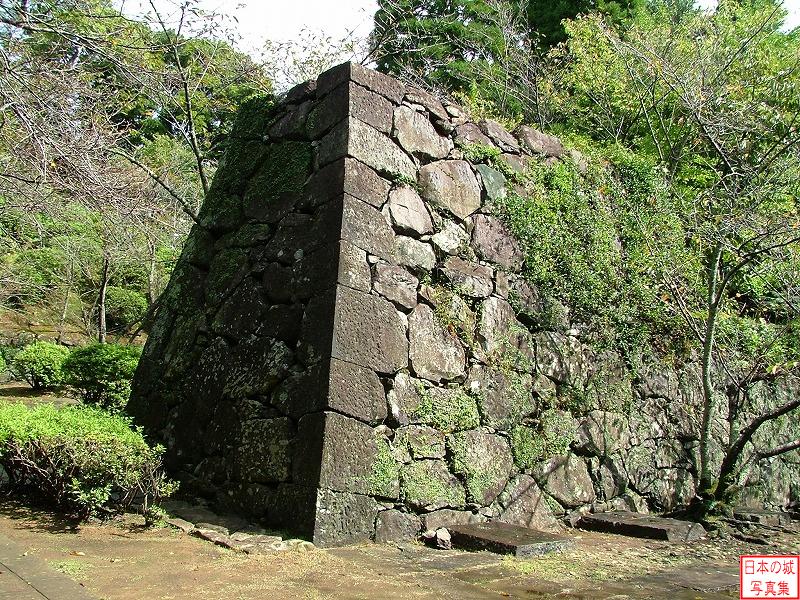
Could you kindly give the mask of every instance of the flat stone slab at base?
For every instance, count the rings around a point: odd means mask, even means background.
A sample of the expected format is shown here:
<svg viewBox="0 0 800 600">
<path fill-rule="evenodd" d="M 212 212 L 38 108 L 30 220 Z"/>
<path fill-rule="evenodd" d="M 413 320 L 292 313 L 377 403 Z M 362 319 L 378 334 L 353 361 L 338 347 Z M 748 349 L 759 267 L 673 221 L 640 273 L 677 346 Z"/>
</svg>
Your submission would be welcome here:
<svg viewBox="0 0 800 600">
<path fill-rule="evenodd" d="M 528 528 L 494 521 L 448 527 L 454 547 L 472 550 L 483 550 L 503 554 L 511 554 L 520 558 L 538 556 L 553 552 L 560 552 L 574 548 L 573 540 Z"/>
<path fill-rule="evenodd" d="M 771 526 L 784 526 L 791 525 L 792 520 L 790 515 L 786 513 L 755 509 L 735 509 L 733 514 L 734 518 L 744 521 L 748 521 L 757 524 Z"/>
<path fill-rule="evenodd" d="M 705 536 L 706 532 L 702 525 L 693 522 L 667 518 L 657 517 L 624 511 L 609 512 L 584 515 L 578 523 L 578 527 L 590 530 L 651 539 L 664 540 L 675 542 L 689 542 L 698 540 Z"/>
</svg>

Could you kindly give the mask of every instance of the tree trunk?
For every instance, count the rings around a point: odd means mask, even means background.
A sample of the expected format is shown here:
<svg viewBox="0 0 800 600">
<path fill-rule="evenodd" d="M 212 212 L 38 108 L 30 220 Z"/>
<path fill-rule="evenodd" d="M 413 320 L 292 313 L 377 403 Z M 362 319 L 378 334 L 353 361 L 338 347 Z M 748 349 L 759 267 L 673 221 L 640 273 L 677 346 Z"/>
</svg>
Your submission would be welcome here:
<svg viewBox="0 0 800 600">
<path fill-rule="evenodd" d="M 700 473 L 699 490 L 701 495 L 707 496 L 713 488 L 712 476 L 710 466 L 710 458 L 711 424 L 713 412 L 713 384 L 712 380 L 713 354 L 715 339 L 717 314 L 719 303 L 717 288 L 720 262 L 722 254 L 722 245 L 717 245 L 709 258 L 708 275 L 707 315 L 704 330 L 702 364 L 703 413 L 700 434 Z"/>
<path fill-rule="evenodd" d="M 107 331 L 106 322 L 106 297 L 110 264 L 109 256 L 104 255 L 102 276 L 98 299 L 98 341 L 101 345 L 106 343 L 106 335 Z"/>
</svg>

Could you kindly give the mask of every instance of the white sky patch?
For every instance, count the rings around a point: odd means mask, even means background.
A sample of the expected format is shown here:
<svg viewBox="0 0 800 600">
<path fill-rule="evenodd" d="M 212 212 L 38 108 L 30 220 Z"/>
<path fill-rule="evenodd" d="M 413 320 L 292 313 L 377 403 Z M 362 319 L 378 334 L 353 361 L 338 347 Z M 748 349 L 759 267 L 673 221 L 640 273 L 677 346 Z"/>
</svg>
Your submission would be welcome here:
<svg viewBox="0 0 800 600">
<path fill-rule="evenodd" d="M 262 50 L 266 41 L 287 42 L 297 38 L 303 29 L 321 33 L 333 39 L 340 39 L 352 33 L 356 37 L 362 38 L 368 36 L 372 27 L 372 18 L 378 6 L 375 0 L 201 0 L 199 4 L 202 9 L 224 15 L 229 19 L 227 26 L 241 37 L 239 47 L 248 53 L 257 54 Z M 788 31 L 800 25 L 800 0 L 784 0 L 784 6 L 789 13 L 785 26 Z M 116 0 L 116 4 L 123 7 L 125 13 L 134 16 L 150 9 L 148 0 Z M 155 0 L 156 7 L 166 14 L 174 11 L 174 0 Z M 698 5 L 708 8 L 716 7 L 716 0 L 698 0 Z"/>
<path fill-rule="evenodd" d="M 377 7 L 376 0 L 251 0 L 247 1 L 227 0 L 200 0 L 199 5 L 203 10 L 226 16 L 228 28 L 236 32 L 241 37 L 239 48 L 254 55 L 262 50 L 266 41 L 287 42 L 297 38 L 303 30 L 319 32 L 334 39 L 340 39 L 350 34 L 360 37 L 368 36 L 372 28 L 372 20 Z M 124 13 L 134 16 L 149 11 L 150 7 L 148 0 L 116 0 L 115 5 L 122 6 Z M 169 0 L 155 0 L 156 7 L 166 15 L 175 14 L 175 5 Z"/>
</svg>

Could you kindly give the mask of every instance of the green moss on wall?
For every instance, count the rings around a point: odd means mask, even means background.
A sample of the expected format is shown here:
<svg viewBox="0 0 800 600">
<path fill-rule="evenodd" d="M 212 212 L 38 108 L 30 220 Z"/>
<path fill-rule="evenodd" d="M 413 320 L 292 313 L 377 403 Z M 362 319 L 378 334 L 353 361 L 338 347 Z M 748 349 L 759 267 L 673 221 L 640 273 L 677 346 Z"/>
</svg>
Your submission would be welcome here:
<svg viewBox="0 0 800 600">
<path fill-rule="evenodd" d="M 413 505 L 421 507 L 433 505 L 439 505 L 456 507 L 465 505 L 466 497 L 463 489 L 458 485 L 449 485 L 432 471 L 433 465 L 437 464 L 437 461 L 424 460 L 414 462 L 403 467 L 401 474 L 401 491 L 403 500 Z"/>
<path fill-rule="evenodd" d="M 549 410 L 544 412 L 535 427 L 520 425 L 511 430 L 510 439 L 513 457 L 516 465 L 523 470 L 530 470 L 538 463 L 553 457 L 565 454 L 568 450 L 575 433 L 575 422 L 569 414 L 556 410 Z"/>
<path fill-rule="evenodd" d="M 446 433 L 450 433 L 475 428 L 480 425 L 480 415 L 478 410 L 476 398 L 459 388 L 425 388 L 420 386 L 419 390 L 421 401 L 412 415 L 413 419 Z"/>
<path fill-rule="evenodd" d="M 400 475 L 399 465 L 393 456 L 388 441 L 381 439 L 377 441 L 378 451 L 372 467 L 372 471 L 367 480 L 370 494 L 381 497 L 391 498 L 395 496 Z"/>
</svg>

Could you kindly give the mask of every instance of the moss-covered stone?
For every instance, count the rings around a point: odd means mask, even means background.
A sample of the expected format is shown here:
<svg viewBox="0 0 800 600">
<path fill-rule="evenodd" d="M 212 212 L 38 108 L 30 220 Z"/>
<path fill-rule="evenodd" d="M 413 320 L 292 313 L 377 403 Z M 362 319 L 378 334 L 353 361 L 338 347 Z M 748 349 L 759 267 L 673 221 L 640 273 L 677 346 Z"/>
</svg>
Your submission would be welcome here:
<svg viewBox="0 0 800 600">
<path fill-rule="evenodd" d="M 466 495 L 462 484 L 449 471 L 445 462 L 440 460 L 415 461 L 401 469 L 401 493 L 404 501 L 413 506 L 430 510 L 446 507 L 462 507 L 466 501 Z"/>
<path fill-rule="evenodd" d="M 415 421 L 429 425 L 445 433 L 450 433 L 475 428 L 480 425 L 480 418 L 476 398 L 459 388 L 428 388 L 420 387 L 421 400 L 411 417 Z"/>
<path fill-rule="evenodd" d="M 243 204 L 245 215 L 249 218 L 268 223 L 275 223 L 291 210 L 301 194 L 304 183 L 310 174 L 312 161 L 312 148 L 309 142 L 288 141 L 278 144 L 273 144 L 268 148 L 262 166 L 253 176 L 244 194 Z"/>
<path fill-rule="evenodd" d="M 246 274 L 247 252 L 240 248 L 228 248 L 219 251 L 212 261 L 206 282 L 205 295 L 207 303 L 212 306 L 220 303 L 224 298 Z"/>
<path fill-rule="evenodd" d="M 521 425 L 512 429 L 510 439 L 514 461 L 521 470 L 529 470 L 542 461 L 567 453 L 575 435 L 576 423 L 569 413 L 556 410 L 548 410 L 543 413 L 536 427 Z"/>
<path fill-rule="evenodd" d="M 513 464 L 510 450 L 507 442 L 501 436 L 478 430 L 473 430 L 452 434 L 446 438 L 453 471 L 464 480 L 469 501 L 484 505 L 491 504 L 504 488 L 508 480 Z"/>
<path fill-rule="evenodd" d="M 398 484 L 400 480 L 400 469 L 398 464 L 394 457 L 390 446 L 387 440 L 382 439 L 377 441 L 377 453 L 372 467 L 372 471 L 367 479 L 368 488 L 371 495 L 387 498 L 396 498 L 398 494 Z"/>
</svg>

